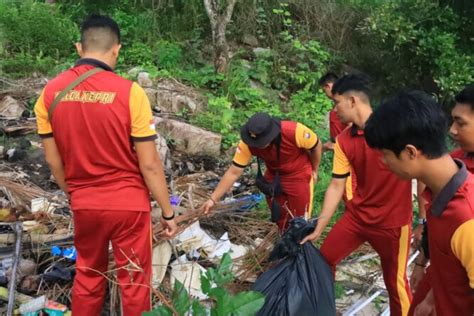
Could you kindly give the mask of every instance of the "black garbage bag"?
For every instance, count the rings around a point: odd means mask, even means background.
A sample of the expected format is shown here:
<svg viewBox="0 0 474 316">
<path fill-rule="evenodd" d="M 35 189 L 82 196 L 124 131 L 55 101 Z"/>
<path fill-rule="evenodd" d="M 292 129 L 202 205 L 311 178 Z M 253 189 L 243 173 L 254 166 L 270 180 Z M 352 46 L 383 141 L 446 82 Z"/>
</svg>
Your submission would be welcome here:
<svg viewBox="0 0 474 316">
<path fill-rule="evenodd" d="M 73 281 L 75 275 L 75 271 L 73 267 L 65 267 L 58 264 L 55 264 L 50 271 L 43 274 L 41 276 L 42 279 L 53 283 L 67 283 Z"/>
<path fill-rule="evenodd" d="M 295 218 L 290 222 L 288 230 L 277 243 L 270 256 L 271 260 L 282 259 L 278 264 L 261 275 L 254 284 L 253 290 L 261 292 L 265 295 L 265 304 L 257 314 L 258 316 L 277 315 L 282 316 L 287 315 L 292 316 L 317 315 L 328 316 L 336 314 L 333 274 L 330 268 L 318 249 L 310 241 L 301 246 L 299 242 L 314 229 L 316 222 L 308 222 L 302 218 Z"/>
</svg>

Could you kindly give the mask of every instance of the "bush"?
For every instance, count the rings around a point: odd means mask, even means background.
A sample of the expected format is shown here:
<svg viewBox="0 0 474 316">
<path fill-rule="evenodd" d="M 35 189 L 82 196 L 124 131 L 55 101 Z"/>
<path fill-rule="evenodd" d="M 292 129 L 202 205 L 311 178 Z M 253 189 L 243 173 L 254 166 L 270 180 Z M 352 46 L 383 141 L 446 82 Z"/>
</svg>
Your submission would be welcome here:
<svg viewBox="0 0 474 316">
<path fill-rule="evenodd" d="M 176 43 L 168 41 L 162 40 L 157 43 L 156 48 L 156 62 L 159 67 L 170 70 L 176 69 L 181 63 L 183 56 L 182 50 L 180 46 Z"/>
<path fill-rule="evenodd" d="M 134 42 L 131 47 L 123 46 L 122 51 L 121 58 L 119 64 L 123 64 L 131 66 L 149 66 L 153 65 L 153 54 L 152 50 L 149 45 L 147 45 L 141 42 Z"/>
<path fill-rule="evenodd" d="M 78 27 L 72 22 L 70 18 L 59 11 L 58 7 L 31 1 L 3 1 L 0 4 L 0 26 L 2 30 L 2 36 L 1 38 L 4 56 L 12 56 L 16 54 L 27 54 L 34 57 L 41 56 L 46 56 L 58 60 L 69 57 L 74 43 L 78 38 Z"/>
<path fill-rule="evenodd" d="M 460 18 L 448 7 L 441 6 L 438 2 L 427 0 L 409 0 L 405 1 L 386 1 L 374 7 L 367 18 L 359 25 L 358 30 L 364 37 L 366 42 L 372 42 L 378 54 L 377 58 L 373 58 L 369 67 L 383 69 L 381 80 L 393 90 L 398 90 L 401 85 L 423 88 L 432 92 L 436 92 L 443 98 L 448 98 L 460 90 L 464 85 L 473 80 L 474 64 L 472 57 L 461 50 L 457 45 L 460 29 Z"/>
</svg>

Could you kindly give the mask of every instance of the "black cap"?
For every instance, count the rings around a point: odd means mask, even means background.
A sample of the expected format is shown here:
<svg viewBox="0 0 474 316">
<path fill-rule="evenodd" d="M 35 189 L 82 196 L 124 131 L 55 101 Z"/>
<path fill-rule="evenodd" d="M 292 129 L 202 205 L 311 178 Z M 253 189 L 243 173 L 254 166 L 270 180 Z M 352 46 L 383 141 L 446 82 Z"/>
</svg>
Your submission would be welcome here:
<svg viewBox="0 0 474 316">
<path fill-rule="evenodd" d="M 279 120 L 273 118 L 266 113 L 261 112 L 253 115 L 241 128 L 241 138 L 245 144 L 251 147 L 262 148 L 271 143 L 280 132 Z"/>
</svg>

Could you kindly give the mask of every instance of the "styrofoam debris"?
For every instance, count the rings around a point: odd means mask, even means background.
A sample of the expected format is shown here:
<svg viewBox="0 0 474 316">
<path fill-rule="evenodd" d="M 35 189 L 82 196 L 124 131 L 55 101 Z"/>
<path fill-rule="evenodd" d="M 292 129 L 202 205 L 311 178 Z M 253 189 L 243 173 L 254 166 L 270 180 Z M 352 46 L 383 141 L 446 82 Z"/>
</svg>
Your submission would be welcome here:
<svg viewBox="0 0 474 316">
<path fill-rule="evenodd" d="M 170 260 L 172 254 L 172 250 L 171 245 L 167 242 L 163 242 L 153 248 L 152 257 L 152 285 L 157 286 L 161 283 L 166 273 L 167 267 Z"/>
</svg>

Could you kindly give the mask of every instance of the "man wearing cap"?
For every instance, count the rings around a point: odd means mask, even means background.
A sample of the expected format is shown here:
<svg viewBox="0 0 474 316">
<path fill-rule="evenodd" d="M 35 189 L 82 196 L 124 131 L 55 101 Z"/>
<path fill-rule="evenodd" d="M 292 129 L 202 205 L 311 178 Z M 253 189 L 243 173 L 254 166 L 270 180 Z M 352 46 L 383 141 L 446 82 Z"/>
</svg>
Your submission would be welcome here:
<svg viewBox="0 0 474 316">
<path fill-rule="evenodd" d="M 257 177 L 257 187 L 266 194 L 268 204 L 272 210 L 272 220 L 278 224 L 280 231 L 284 231 L 292 217 L 301 216 L 311 216 L 313 195 L 313 181 L 317 180 L 317 172 L 321 157 L 322 145 L 317 136 L 312 130 L 300 123 L 274 118 L 266 113 L 256 113 L 241 127 L 241 140 L 238 145 L 232 164 L 226 172 L 209 199 L 202 207 L 206 213 L 210 211 L 221 197 L 227 192 L 242 174 L 246 166 L 250 163 L 252 156 L 256 156 L 259 161 L 263 160 L 266 166 L 266 171 L 263 177 Z"/>
</svg>

